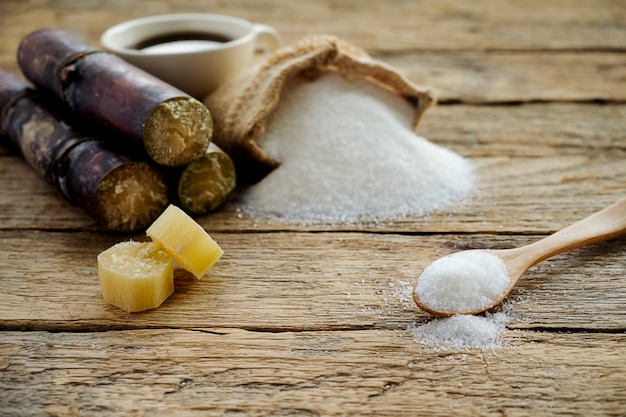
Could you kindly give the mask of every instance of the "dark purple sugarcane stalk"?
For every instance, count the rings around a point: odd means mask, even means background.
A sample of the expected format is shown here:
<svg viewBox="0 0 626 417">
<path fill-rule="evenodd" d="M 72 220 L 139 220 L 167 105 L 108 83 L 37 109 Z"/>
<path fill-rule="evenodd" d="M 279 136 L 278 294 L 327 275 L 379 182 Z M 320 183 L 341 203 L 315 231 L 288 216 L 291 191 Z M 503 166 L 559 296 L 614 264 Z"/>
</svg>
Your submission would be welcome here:
<svg viewBox="0 0 626 417">
<path fill-rule="evenodd" d="M 29 34 L 23 38 L 18 49 L 18 63 L 25 76 L 37 87 L 51 92 L 84 118 L 120 134 L 126 141 L 126 146 L 144 150 L 157 163 L 167 166 L 182 166 L 203 155 L 211 140 L 213 125 L 209 111 L 202 103 L 183 92 L 112 54 L 100 50 L 86 42 L 60 30 L 42 29 Z"/>
<path fill-rule="evenodd" d="M 52 110 L 63 106 L 53 98 L 38 93 L 12 74 L 0 70 L 0 139 L 11 148 L 17 151 L 40 176 L 56 187 L 60 194 L 69 202 L 82 208 L 108 230 L 130 232 L 142 229 L 152 222 L 168 202 L 165 180 L 159 170 L 144 162 L 134 161 L 102 140 L 75 128 L 78 123 L 72 123 L 72 113 Z M 116 195 L 118 190 L 123 190 L 122 195 Z"/>
</svg>

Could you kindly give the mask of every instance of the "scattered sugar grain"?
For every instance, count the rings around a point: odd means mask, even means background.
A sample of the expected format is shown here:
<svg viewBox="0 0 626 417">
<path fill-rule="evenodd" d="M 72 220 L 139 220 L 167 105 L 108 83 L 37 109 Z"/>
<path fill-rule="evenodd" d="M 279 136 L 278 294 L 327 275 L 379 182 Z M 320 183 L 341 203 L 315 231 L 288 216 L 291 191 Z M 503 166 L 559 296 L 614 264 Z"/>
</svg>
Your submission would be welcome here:
<svg viewBox="0 0 626 417">
<path fill-rule="evenodd" d="M 295 78 L 284 89 L 280 102 L 268 121 L 264 135 L 259 141 L 259 146 L 282 164 L 261 181 L 243 194 L 242 205 L 247 213 L 254 215 L 304 221 L 333 221 L 354 222 L 364 218 L 373 221 L 410 215 L 421 215 L 455 202 L 467 195 L 474 183 L 473 169 L 468 160 L 415 134 L 412 129 L 415 111 L 408 101 L 384 89 L 362 80 L 348 81 L 333 73 L 328 73 L 311 82 Z"/>
<path fill-rule="evenodd" d="M 498 313 L 485 316 L 487 317 L 467 315 L 456 315 L 446 318 L 434 319 L 422 325 L 418 325 L 412 324 L 406 329 L 411 332 L 416 341 L 431 346 L 453 348 L 457 349 L 466 348 L 492 348 L 503 347 L 498 341 L 498 335 L 506 329 L 506 324 L 510 318 L 504 313 Z"/>
<path fill-rule="evenodd" d="M 466 348 L 501 348 L 506 346 L 498 337 L 506 330 L 506 326 L 510 319 L 510 314 L 513 308 L 514 304 L 527 302 L 516 298 L 515 300 L 508 300 L 501 305 L 501 311 L 496 313 L 485 313 L 485 316 L 456 315 L 448 318 L 435 318 L 424 324 L 419 325 L 415 323 L 408 325 L 407 329 L 416 342 L 440 349 L 445 348 L 461 349 Z M 404 308 L 411 303 L 414 309 L 415 305 L 412 301 L 413 284 L 406 280 L 390 280 L 389 285 L 392 294 Z"/>
<path fill-rule="evenodd" d="M 415 304 L 412 296 L 414 284 L 406 280 L 390 280 L 388 284 L 389 290 L 389 294 L 397 300 L 403 309 L 415 309 Z M 387 291 L 384 292 L 386 295 Z"/>
<path fill-rule="evenodd" d="M 474 250 L 459 252 L 440 258 L 423 270 L 415 289 L 415 294 L 422 305 L 436 311 L 452 313 L 458 313 L 478 310 L 491 304 L 500 298 L 509 286 L 510 282 L 510 276 L 503 261 L 498 257 L 485 251 Z"/>
</svg>

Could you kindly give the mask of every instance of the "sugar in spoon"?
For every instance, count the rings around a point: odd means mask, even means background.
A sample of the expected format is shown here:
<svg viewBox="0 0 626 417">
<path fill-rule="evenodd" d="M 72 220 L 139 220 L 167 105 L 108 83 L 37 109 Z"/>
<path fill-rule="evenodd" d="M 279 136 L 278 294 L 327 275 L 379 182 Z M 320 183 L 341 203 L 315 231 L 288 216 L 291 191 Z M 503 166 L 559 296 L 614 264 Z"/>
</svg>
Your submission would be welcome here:
<svg viewBox="0 0 626 417">
<path fill-rule="evenodd" d="M 413 292 L 413 298 L 418 307 L 425 311 L 438 316 L 450 316 L 456 314 L 477 314 L 490 309 L 502 302 L 508 295 L 519 279 L 529 268 L 557 254 L 586 245 L 618 237 L 626 233 L 626 198 L 624 198 L 594 214 L 536 242 L 517 248 L 498 250 L 470 250 L 455 253 L 437 260 L 424 270 L 418 279 Z"/>
</svg>

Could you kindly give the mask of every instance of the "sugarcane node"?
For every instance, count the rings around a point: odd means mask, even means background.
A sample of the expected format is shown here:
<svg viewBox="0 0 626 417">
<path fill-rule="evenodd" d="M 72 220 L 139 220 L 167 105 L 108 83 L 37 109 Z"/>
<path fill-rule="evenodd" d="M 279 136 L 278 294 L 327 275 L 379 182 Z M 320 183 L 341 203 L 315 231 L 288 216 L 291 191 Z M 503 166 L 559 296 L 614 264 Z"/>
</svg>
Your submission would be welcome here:
<svg viewBox="0 0 626 417">
<path fill-rule="evenodd" d="M 65 67 L 61 69 L 60 76 L 61 94 L 64 94 L 65 86 L 76 80 L 79 76 L 74 65 L 70 65 Z"/>
<path fill-rule="evenodd" d="M 7 113 L 13 105 L 25 95 L 28 94 L 32 91 L 29 86 L 15 75 L 6 71 L 0 70 L 0 136 L 5 136 L 3 132 L 5 131 L 4 122 Z"/>
<path fill-rule="evenodd" d="M 15 153 L 15 152 L 19 153 L 19 150 L 13 142 L 9 140 L 8 135 L 5 131 L 5 120 L 9 111 L 13 106 L 17 102 L 29 94 L 29 91 L 25 90 L 17 93 L 9 99 L 4 102 L 5 103 L 0 102 L 0 139 L 2 139 L 2 145 L 8 148 Z M 3 88 L 0 86 L 0 90 Z"/>
<path fill-rule="evenodd" d="M 62 70 L 84 55 L 100 51 L 96 47 L 79 38 L 72 36 L 60 36 L 65 33 L 56 29 L 43 28 L 34 31 L 23 38 L 18 47 L 17 56 L 18 64 L 25 77 L 37 87 L 48 89 L 61 98 L 63 94 L 63 86 L 61 74 Z M 22 66 L 22 62 L 30 64 Z"/>
<path fill-rule="evenodd" d="M 66 179 L 69 173 L 70 165 L 70 161 L 69 154 L 73 148 L 83 142 L 97 139 L 90 137 L 86 137 L 84 138 L 71 138 L 61 144 L 54 153 L 49 174 L 52 184 L 55 185 L 62 197 L 71 204 L 78 206 L 79 204 L 77 200 L 72 199 L 71 194 Z"/>
</svg>

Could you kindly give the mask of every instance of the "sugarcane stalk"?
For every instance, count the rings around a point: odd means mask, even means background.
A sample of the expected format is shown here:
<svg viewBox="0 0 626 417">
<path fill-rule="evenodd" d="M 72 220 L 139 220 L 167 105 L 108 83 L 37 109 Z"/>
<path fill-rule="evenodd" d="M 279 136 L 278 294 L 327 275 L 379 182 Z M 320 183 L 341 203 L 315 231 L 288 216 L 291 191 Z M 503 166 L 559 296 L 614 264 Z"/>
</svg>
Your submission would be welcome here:
<svg viewBox="0 0 626 417">
<path fill-rule="evenodd" d="M 22 95 L 27 93 L 28 89 L 28 85 L 16 76 L 16 75 L 0 70 L 0 80 L 2 88 L 0 90 L 0 111 L 10 106 L 11 102 L 16 100 Z"/>
<path fill-rule="evenodd" d="M 164 177 L 160 170 L 145 162 L 134 160 L 112 147 L 108 142 L 78 130 L 70 115 L 50 110 L 60 105 L 33 90 L 12 74 L 0 70 L 0 139 L 12 145 L 38 174 L 54 186 L 69 203 L 79 206 L 107 230 L 123 232 L 131 232 L 144 229 L 158 216 L 168 202 L 168 192 Z"/>
<path fill-rule="evenodd" d="M 193 214 L 205 214 L 213 211 L 226 202 L 236 185 L 236 176 L 234 164 L 231 158 L 216 145 L 211 143 L 204 156 L 195 160 L 183 169 L 179 177 L 177 189 L 177 196 L 182 208 Z"/>
<path fill-rule="evenodd" d="M 42 29 L 31 33 L 22 39 L 18 49 L 18 64 L 26 77 L 36 86 L 50 91 L 77 113 L 122 135 L 133 147 L 143 149 L 156 163 L 167 166 L 183 166 L 202 156 L 210 143 L 213 130 L 212 118 L 207 108 L 196 99 L 114 55 L 100 50 L 86 42 L 60 30 Z"/>
<path fill-rule="evenodd" d="M 0 138 L 2 135 L 2 121 L 4 118 L 4 114 L 12 105 L 16 101 L 29 91 L 28 86 L 20 79 L 10 73 L 0 70 Z M 6 148 L 14 152 L 18 151 L 13 143 L 7 140 L 1 140 L 0 144 Z"/>
</svg>

